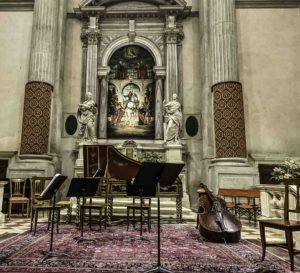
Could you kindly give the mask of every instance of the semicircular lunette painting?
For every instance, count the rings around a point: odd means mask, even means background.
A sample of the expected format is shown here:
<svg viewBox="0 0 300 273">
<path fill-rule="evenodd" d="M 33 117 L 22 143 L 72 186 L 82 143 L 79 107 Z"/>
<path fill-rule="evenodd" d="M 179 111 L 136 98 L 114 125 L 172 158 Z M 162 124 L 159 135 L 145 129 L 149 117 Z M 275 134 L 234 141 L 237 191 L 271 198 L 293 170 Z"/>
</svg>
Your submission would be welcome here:
<svg viewBox="0 0 300 273">
<path fill-rule="evenodd" d="M 155 99 L 153 66 L 155 65 L 154 60 L 150 53 L 142 47 L 134 45 L 130 45 L 118 49 L 112 56 L 109 62 L 110 70 L 108 92 L 108 115 L 107 130 L 108 138 L 115 139 L 128 139 L 132 138 L 139 139 L 154 139 L 155 107 Z"/>
</svg>

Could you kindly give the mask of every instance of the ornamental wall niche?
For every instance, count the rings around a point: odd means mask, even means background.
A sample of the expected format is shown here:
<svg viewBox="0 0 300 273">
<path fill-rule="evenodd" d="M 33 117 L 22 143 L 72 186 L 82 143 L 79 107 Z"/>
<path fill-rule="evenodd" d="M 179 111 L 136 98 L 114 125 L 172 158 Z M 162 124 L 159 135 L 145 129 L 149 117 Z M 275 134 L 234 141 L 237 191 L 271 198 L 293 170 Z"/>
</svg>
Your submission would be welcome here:
<svg viewBox="0 0 300 273">
<path fill-rule="evenodd" d="M 82 22 L 82 91 L 81 98 L 84 99 L 86 92 L 92 92 L 94 100 L 98 106 L 97 123 L 97 139 L 125 139 L 131 137 L 137 139 L 163 139 L 163 100 L 169 101 L 173 93 L 177 93 L 182 98 L 182 91 L 179 82 L 182 72 L 178 58 L 183 36 L 182 21 L 189 13 L 191 8 L 186 5 L 185 1 L 179 0 L 160 0 L 134 1 L 106 0 L 85 0 L 80 3 L 79 7 L 74 9 L 76 15 Z"/>
</svg>

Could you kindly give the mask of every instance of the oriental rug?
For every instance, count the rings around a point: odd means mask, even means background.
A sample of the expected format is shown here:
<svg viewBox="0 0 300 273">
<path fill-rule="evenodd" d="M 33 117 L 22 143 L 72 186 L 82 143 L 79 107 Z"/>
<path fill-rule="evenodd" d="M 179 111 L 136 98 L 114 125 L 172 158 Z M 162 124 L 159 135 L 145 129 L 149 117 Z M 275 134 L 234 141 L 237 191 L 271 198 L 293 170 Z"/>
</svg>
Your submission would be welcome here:
<svg viewBox="0 0 300 273">
<path fill-rule="evenodd" d="M 79 235 L 78 229 L 71 225 L 61 225 L 59 234 L 54 233 L 53 252 L 67 252 L 72 258 L 67 258 L 60 256 L 49 259 L 41 263 L 42 256 L 41 252 L 49 250 L 50 233 L 43 228 L 38 230 L 36 237 L 28 232 L 0 241 L 0 272 L 13 273 L 17 272 L 28 273 L 103 273 L 139 273 L 156 266 L 157 256 L 157 235 L 154 227 L 151 233 L 143 233 L 151 240 L 150 242 L 138 240 L 133 241 L 129 239 L 139 235 L 139 231 L 133 230 L 127 232 L 124 226 L 111 227 L 101 232 L 86 230 L 84 236 L 90 238 L 97 238 L 96 242 L 87 241 L 77 244 L 73 238 Z M 207 242 L 203 239 L 193 225 L 168 225 L 162 225 L 161 238 L 161 256 L 162 266 L 177 273 L 194 273 L 199 272 L 206 273 L 253 273 L 259 268 L 267 268 L 274 269 L 281 273 L 288 273 L 290 265 L 275 255 L 268 253 L 265 261 L 261 262 L 261 246 L 242 239 L 238 244 L 222 244 Z"/>
</svg>

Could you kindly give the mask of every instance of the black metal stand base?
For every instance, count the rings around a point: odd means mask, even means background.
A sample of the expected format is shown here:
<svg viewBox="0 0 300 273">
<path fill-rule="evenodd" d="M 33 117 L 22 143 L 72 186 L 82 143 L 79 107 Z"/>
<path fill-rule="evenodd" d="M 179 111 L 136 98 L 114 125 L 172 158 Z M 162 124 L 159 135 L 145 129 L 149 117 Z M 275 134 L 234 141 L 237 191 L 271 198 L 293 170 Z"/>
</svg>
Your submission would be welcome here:
<svg viewBox="0 0 300 273">
<path fill-rule="evenodd" d="M 90 238 L 86 238 L 82 236 L 77 236 L 79 237 L 74 237 L 74 240 L 78 243 L 80 243 L 86 241 L 91 241 L 96 243 L 98 241 L 96 239 Z"/>
<path fill-rule="evenodd" d="M 143 272 L 142 273 L 158 272 L 159 273 L 175 273 L 171 271 L 164 268 L 160 266 L 158 266 L 154 268 Z"/>
<path fill-rule="evenodd" d="M 64 256 L 70 258 L 72 257 L 68 254 L 64 253 L 59 253 L 51 251 L 43 251 L 42 254 L 43 255 L 45 256 L 40 260 L 40 263 L 42 263 L 46 260 L 53 257 L 59 257 Z"/>
</svg>

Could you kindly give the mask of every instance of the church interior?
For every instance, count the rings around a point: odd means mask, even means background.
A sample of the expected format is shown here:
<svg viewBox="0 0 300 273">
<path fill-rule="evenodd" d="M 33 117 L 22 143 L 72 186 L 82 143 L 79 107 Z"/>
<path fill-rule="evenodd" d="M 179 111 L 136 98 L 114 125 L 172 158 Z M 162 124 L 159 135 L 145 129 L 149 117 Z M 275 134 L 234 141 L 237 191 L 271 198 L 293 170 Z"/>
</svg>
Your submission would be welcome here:
<svg viewBox="0 0 300 273">
<path fill-rule="evenodd" d="M 0 0 L 0 99 L 0 273 L 39 273 L 146 273 L 155 272 L 178 273 L 277 273 L 300 272 L 300 186 L 300 92 L 300 0 Z"/>
</svg>

